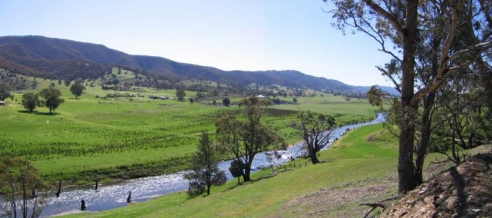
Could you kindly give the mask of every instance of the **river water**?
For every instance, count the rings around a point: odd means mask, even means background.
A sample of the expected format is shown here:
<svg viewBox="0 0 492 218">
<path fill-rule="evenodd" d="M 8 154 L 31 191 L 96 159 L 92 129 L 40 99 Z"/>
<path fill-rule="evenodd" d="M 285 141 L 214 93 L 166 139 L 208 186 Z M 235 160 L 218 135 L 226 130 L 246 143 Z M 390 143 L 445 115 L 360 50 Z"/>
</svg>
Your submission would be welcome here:
<svg viewBox="0 0 492 218">
<path fill-rule="evenodd" d="M 57 215 L 66 214 L 80 211 L 81 202 L 82 198 L 86 204 L 86 211 L 100 211 L 112 209 L 127 205 L 127 197 L 130 190 L 132 194 L 131 197 L 132 202 L 141 202 L 170 193 L 188 190 L 188 182 L 183 177 L 184 172 L 177 173 L 129 180 L 115 184 L 99 184 L 97 192 L 93 187 L 89 187 L 66 190 L 63 190 L 58 198 L 54 196 L 49 198 L 41 216 L 46 217 Z M 302 155 L 304 151 L 303 146 L 303 141 L 290 147 L 286 150 L 276 152 L 280 158 L 275 159 L 275 164 L 282 164 L 287 162 L 292 158 L 296 158 Z M 331 134 L 333 140 L 322 149 L 326 149 L 330 147 L 333 141 L 343 136 L 348 129 L 353 129 L 361 126 L 380 123 L 385 120 L 384 115 L 378 114 L 377 118 L 373 121 L 360 124 L 347 125 L 334 129 Z M 271 152 L 263 152 L 256 155 L 252 165 L 253 171 L 263 168 L 270 167 L 272 164 Z M 234 179 L 228 170 L 231 160 L 218 162 L 219 168 L 225 171 L 228 180 Z"/>
</svg>

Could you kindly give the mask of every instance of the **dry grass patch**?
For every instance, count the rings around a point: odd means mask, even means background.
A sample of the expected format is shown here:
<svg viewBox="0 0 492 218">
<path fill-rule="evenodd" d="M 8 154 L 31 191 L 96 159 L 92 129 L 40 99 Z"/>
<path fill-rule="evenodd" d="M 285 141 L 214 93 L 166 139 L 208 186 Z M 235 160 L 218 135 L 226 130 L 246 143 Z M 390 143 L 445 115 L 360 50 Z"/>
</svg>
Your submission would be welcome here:
<svg viewBox="0 0 492 218">
<path fill-rule="evenodd" d="M 368 179 L 350 183 L 346 183 L 340 186 L 323 189 L 317 191 L 303 196 L 297 197 L 288 202 L 283 205 L 281 211 L 283 212 L 270 216 L 273 217 L 361 217 L 371 209 L 367 207 L 358 205 L 361 203 L 376 202 L 389 196 L 395 193 L 397 185 L 396 177 L 390 177 L 380 180 Z"/>
</svg>

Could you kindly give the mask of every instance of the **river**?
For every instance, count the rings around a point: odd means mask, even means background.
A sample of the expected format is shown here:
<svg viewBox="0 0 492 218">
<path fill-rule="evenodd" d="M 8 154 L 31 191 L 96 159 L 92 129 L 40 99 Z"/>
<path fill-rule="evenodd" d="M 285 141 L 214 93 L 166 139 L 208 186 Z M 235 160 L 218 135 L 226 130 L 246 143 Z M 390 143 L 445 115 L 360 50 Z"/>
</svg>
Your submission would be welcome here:
<svg viewBox="0 0 492 218">
<path fill-rule="evenodd" d="M 47 203 L 41 215 L 43 217 L 72 213 L 80 211 L 80 203 L 82 199 L 86 202 L 86 211 L 100 211 L 112 209 L 127 205 L 127 201 L 128 191 L 132 192 L 131 202 L 141 202 L 170 193 L 188 190 L 188 182 L 183 177 L 184 172 L 177 173 L 129 180 L 115 184 L 99 184 L 97 192 L 93 187 L 89 187 L 63 190 L 58 198 L 54 196 L 47 199 Z M 291 158 L 297 158 L 303 151 L 303 142 L 291 146 L 286 150 L 278 151 L 280 158 L 275 160 L 275 164 L 282 164 L 288 162 Z M 332 139 L 337 139 L 343 136 L 348 129 L 353 129 L 361 126 L 380 123 L 385 120 L 384 115 L 378 114 L 377 118 L 373 121 L 360 124 L 347 125 L 334 129 L 331 134 Z M 256 155 L 252 165 L 252 170 L 254 171 L 261 168 L 270 167 L 272 159 L 263 152 Z M 225 171 L 229 181 L 233 179 L 228 170 L 231 160 L 219 162 L 218 167 Z M 329 148 L 334 140 L 321 149 L 323 150 Z"/>
</svg>

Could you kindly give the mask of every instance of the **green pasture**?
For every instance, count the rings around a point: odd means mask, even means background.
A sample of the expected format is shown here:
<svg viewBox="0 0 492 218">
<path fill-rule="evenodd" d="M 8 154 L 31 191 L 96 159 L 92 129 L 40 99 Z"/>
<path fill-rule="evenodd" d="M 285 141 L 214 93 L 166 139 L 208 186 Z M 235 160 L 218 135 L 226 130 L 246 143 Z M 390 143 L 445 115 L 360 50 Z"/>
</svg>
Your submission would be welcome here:
<svg viewBox="0 0 492 218">
<path fill-rule="evenodd" d="M 186 193 L 175 193 L 142 203 L 135 203 L 122 208 L 98 213 L 83 213 L 71 215 L 70 217 L 298 217 L 298 214 L 304 214 L 317 208 L 288 206 L 292 199 L 299 198 L 322 189 L 329 189 L 348 186 L 361 183 L 374 184 L 380 179 L 396 175 L 397 151 L 397 139 L 382 129 L 382 125 L 371 125 L 354 130 L 349 133 L 331 148 L 320 153 L 320 158 L 324 163 L 312 165 L 305 159 L 299 159 L 286 165 L 287 169 L 281 168 L 280 173 L 272 173 L 270 169 L 253 174 L 255 178 L 253 182 L 248 183 L 237 186 L 237 181 L 232 181 L 221 187 L 213 187 L 211 196 L 188 199 Z M 330 217 L 337 217 L 342 211 L 372 199 L 362 199 L 357 202 L 353 202 L 347 205 L 341 205 L 338 210 L 329 211 Z M 387 191 L 388 195 L 397 193 L 394 186 Z M 373 196 L 375 201 L 382 196 Z M 360 211 L 352 216 L 362 215 Z"/>
<path fill-rule="evenodd" d="M 101 212 L 84 212 L 70 215 L 66 217 L 310 217 L 319 215 L 312 212 L 321 211 L 322 217 L 362 217 L 368 211 L 367 207 L 360 206 L 360 204 L 377 202 L 397 194 L 397 179 L 398 139 L 383 128 L 382 123 L 359 128 L 351 131 L 327 150 L 320 152 L 321 164 L 313 165 L 306 159 L 298 159 L 283 166 L 275 173 L 268 169 L 253 174 L 253 181 L 239 185 L 233 180 L 220 187 L 213 187 L 210 196 L 206 196 L 189 199 L 185 192 L 174 193 L 140 203 L 133 203 L 125 207 Z M 373 187 L 379 185 L 383 190 L 351 199 L 350 192 L 359 187 Z M 318 195 L 325 195 L 331 192 L 349 193 L 338 197 L 350 199 L 324 199 L 311 204 L 302 204 L 306 201 L 311 201 L 310 197 Z M 426 158 L 426 169 L 434 160 L 442 160 L 442 155 L 431 153 Z"/>
<path fill-rule="evenodd" d="M 288 110 L 301 111 L 305 111 L 309 110 L 313 112 L 328 114 L 334 116 L 338 123 L 348 123 L 366 121 L 374 117 L 377 111 L 377 108 L 370 105 L 367 99 L 359 99 L 353 98 L 347 101 L 343 96 L 337 96 L 326 94 L 322 98 L 321 96 L 313 97 L 303 97 L 297 98 L 297 104 L 287 104 L 274 106 L 275 108 Z M 287 101 L 292 101 L 293 97 L 279 97 L 279 99 Z"/>
<path fill-rule="evenodd" d="M 0 128 L 0 155 L 21 156 L 32 161 L 47 180 L 69 180 L 73 183 L 86 183 L 95 175 L 105 175 L 114 179 L 120 177 L 125 178 L 130 177 L 136 172 L 126 172 L 131 175 L 120 175 L 121 171 L 129 169 L 156 168 L 151 174 L 157 174 L 186 168 L 198 142 L 199 136 L 202 131 L 213 133 L 215 129 L 215 121 L 226 113 L 236 113 L 240 109 L 237 104 L 241 97 L 231 97 L 232 107 L 222 107 L 222 97 L 217 99 L 217 105 L 213 105 L 208 101 L 191 103 L 172 100 L 154 100 L 147 97 L 153 95 L 175 97 L 176 90 L 156 90 L 145 88 L 132 91 L 101 90 L 100 81 L 86 81 L 87 84 L 95 83 L 94 87 L 87 86 L 85 93 L 77 99 L 69 92 L 70 88 L 53 80 L 37 78 L 38 89 L 13 92 L 14 100 L 7 99 L 7 106 L 0 108 L 0 118 L 3 124 Z M 288 143 L 294 143 L 301 140 L 299 131 L 291 127 L 292 122 L 298 121 L 296 115 L 300 110 L 309 110 L 335 116 L 338 122 L 353 122 L 374 117 L 375 108 L 369 105 L 366 100 L 346 100 L 340 96 L 326 95 L 322 97 L 298 97 L 298 104 L 280 105 L 273 106 L 264 121 L 285 138 Z M 46 107 L 37 108 L 34 113 L 26 113 L 21 104 L 22 94 L 29 92 L 38 92 L 52 83 L 62 92 L 65 102 L 51 115 Z M 113 93 L 132 94 L 137 97 L 102 98 Z M 133 72 L 118 74 L 119 80 L 134 78 Z M 196 93 L 187 91 L 187 96 L 195 96 Z M 178 166 L 172 163 L 185 163 Z M 285 98 L 286 101 L 293 98 Z"/>
</svg>

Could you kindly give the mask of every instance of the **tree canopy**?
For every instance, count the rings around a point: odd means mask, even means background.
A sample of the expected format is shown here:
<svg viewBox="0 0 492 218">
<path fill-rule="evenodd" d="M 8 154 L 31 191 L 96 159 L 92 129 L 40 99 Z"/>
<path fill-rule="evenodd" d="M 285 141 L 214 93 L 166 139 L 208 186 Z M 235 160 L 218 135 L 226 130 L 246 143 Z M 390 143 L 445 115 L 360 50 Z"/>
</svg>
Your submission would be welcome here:
<svg viewBox="0 0 492 218">
<path fill-rule="evenodd" d="M 229 169 L 229 170 L 231 174 L 234 178 L 238 178 L 238 185 L 240 182 L 240 177 L 243 176 L 244 170 L 244 163 L 240 160 L 236 159 L 232 161 L 230 166 Z"/>
<path fill-rule="evenodd" d="M 83 92 L 86 88 L 81 82 L 77 82 L 71 85 L 73 86 L 70 87 L 70 91 L 76 98 L 76 99 L 83 94 Z"/>
<path fill-rule="evenodd" d="M 42 102 L 39 99 L 39 98 L 38 94 L 34 93 L 26 93 L 22 95 L 22 104 L 24 108 L 30 112 L 33 112 L 38 106 L 42 106 Z"/>
<path fill-rule="evenodd" d="M 177 88 L 176 91 L 176 96 L 178 99 L 178 101 L 184 101 L 185 99 L 186 94 L 185 89 L 180 87 L 181 88 Z"/>
<path fill-rule="evenodd" d="M 49 108 L 49 112 L 52 113 L 52 111 L 55 111 L 59 106 L 61 104 L 64 102 L 64 99 L 60 98 L 62 94 L 61 94 L 60 90 L 53 88 L 44 88 L 39 94 L 43 99 L 42 101 L 43 105 L 44 105 Z"/>
<path fill-rule="evenodd" d="M 192 172 L 186 174 L 185 177 L 189 182 L 189 186 L 188 195 L 192 197 L 196 196 L 205 192 L 210 196 L 210 189 L 212 185 L 218 186 L 226 183 L 226 177 L 223 171 L 219 170 L 217 166 L 218 159 L 217 154 L 218 152 L 206 132 L 202 132 L 201 138 L 199 143 L 197 147 L 197 151 L 193 157 L 193 163 Z"/>
<path fill-rule="evenodd" d="M 12 96 L 10 92 L 11 89 L 10 88 L 7 84 L 3 83 L 0 83 L 0 101 L 2 101 Z"/>
<path fill-rule="evenodd" d="M 299 117 L 301 121 L 302 135 L 310 158 L 313 164 L 319 163 L 317 156 L 318 151 L 329 143 L 331 138 L 331 132 L 336 125 L 335 118 L 331 116 L 327 115 L 319 114 L 315 114 L 309 111 L 305 112 L 300 112 Z"/>
<path fill-rule="evenodd" d="M 40 196 L 36 196 L 35 191 L 45 191 L 47 186 L 39 176 L 36 168 L 28 161 L 18 158 L 4 157 L 0 163 L 0 195 L 5 198 L 8 204 L 6 208 L 2 208 L 0 212 L 0 216 L 17 217 L 17 209 L 20 208 L 21 216 L 25 218 L 30 217 L 39 217 L 43 209 L 44 198 Z"/>
<path fill-rule="evenodd" d="M 216 140 L 217 140 L 221 150 L 234 155 L 234 159 L 241 160 L 244 164 L 244 169 L 243 180 L 246 182 L 251 180 L 250 175 L 252 163 L 256 154 L 267 149 L 284 148 L 286 145 L 282 138 L 268 127 L 261 123 L 261 119 L 266 112 L 267 107 L 272 104 L 269 100 L 265 100 L 254 97 L 250 97 L 241 100 L 239 106 L 242 107 L 242 112 L 241 116 L 224 115 L 224 116 L 216 122 Z"/>
<path fill-rule="evenodd" d="M 452 79 L 453 75 L 464 73 L 468 69 L 473 69 L 477 73 L 490 78 L 490 64 L 483 64 L 485 58 L 490 61 L 490 49 L 492 45 L 490 30 L 492 29 L 491 8 L 488 1 L 478 0 L 438 1 L 420 1 L 416 0 L 400 1 L 383 0 L 379 1 L 363 0 L 350 1 L 332 0 L 336 8 L 331 12 L 335 20 L 334 26 L 343 31 L 350 29 L 361 32 L 373 38 L 380 46 L 380 50 L 389 55 L 391 60 L 384 66 L 376 67 L 394 83 L 395 87 L 401 94 L 400 101 L 401 119 L 399 123 L 399 157 L 398 164 L 399 192 L 405 192 L 411 190 L 422 182 L 422 173 L 423 163 L 428 150 L 431 131 L 431 113 L 435 102 L 437 89 L 446 81 Z M 416 122 L 421 105 L 423 113 L 418 123 Z M 420 138 L 416 141 L 416 130 L 420 131 Z M 416 155 L 414 163 L 414 150 Z"/>
<path fill-rule="evenodd" d="M 222 102 L 224 106 L 228 106 L 226 107 L 230 106 L 230 99 L 228 98 L 223 98 Z"/>
</svg>

